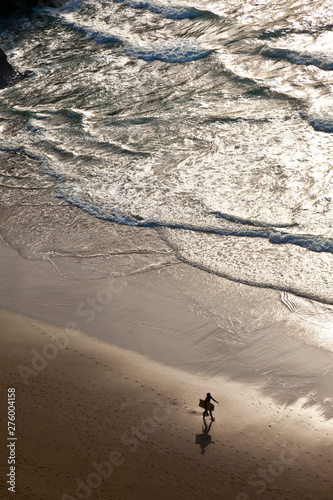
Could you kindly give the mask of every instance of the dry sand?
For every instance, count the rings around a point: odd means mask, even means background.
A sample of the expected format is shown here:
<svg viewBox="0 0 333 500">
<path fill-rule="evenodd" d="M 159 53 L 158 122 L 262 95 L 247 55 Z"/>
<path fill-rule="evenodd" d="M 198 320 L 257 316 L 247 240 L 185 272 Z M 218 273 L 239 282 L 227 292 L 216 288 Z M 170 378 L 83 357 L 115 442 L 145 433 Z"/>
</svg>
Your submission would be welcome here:
<svg viewBox="0 0 333 500">
<path fill-rule="evenodd" d="M 82 498 L 103 499 L 202 499 L 209 498 L 246 500 L 255 498 L 272 499 L 332 499 L 331 459 L 332 455 L 331 422 L 321 422 L 313 410 L 294 406 L 280 407 L 259 396 L 254 389 L 219 378 L 205 380 L 155 362 L 145 357 L 90 338 L 84 334 L 58 328 L 34 319 L 1 311 L 1 392 L 2 396 L 1 427 L 1 498 L 16 498 L 33 500 Z M 16 388 L 16 495 L 7 492 L 5 478 L 8 468 L 6 401 L 8 388 Z M 208 389 L 219 402 L 215 410 L 216 421 L 211 424 L 207 417 L 205 427 L 198 401 Z M 37 353 L 49 357 L 46 363 L 36 357 Z M 29 374 L 22 366 L 35 369 Z"/>
</svg>

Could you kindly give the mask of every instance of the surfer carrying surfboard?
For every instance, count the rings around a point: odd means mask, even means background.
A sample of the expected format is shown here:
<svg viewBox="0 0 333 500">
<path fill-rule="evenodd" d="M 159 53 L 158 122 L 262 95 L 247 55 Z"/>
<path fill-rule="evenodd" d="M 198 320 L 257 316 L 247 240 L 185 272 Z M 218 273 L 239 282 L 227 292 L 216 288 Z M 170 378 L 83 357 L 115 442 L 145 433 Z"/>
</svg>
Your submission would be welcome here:
<svg viewBox="0 0 333 500">
<path fill-rule="evenodd" d="M 205 410 L 203 414 L 204 418 L 206 416 L 208 416 L 208 410 L 210 414 L 212 420 L 214 420 L 212 413 L 212 411 L 214 408 L 214 407 L 211 402 L 211 400 L 212 400 L 217 403 L 218 403 L 211 395 L 210 393 L 207 393 L 206 397 L 204 401 L 204 406 Z"/>
</svg>

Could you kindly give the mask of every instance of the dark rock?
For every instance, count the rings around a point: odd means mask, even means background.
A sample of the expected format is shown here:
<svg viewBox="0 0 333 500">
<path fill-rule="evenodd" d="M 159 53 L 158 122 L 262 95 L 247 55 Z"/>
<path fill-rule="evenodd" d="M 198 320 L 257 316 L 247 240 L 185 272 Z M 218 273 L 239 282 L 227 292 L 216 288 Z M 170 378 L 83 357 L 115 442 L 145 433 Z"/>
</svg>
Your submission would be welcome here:
<svg viewBox="0 0 333 500">
<path fill-rule="evenodd" d="M 30 8 L 35 6 L 39 6 L 43 7 L 46 6 L 58 8 L 69 0 L 3 0 L 0 4 L 0 16 L 5 16 L 10 14 L 18 10 Z"/>
<path fill-rule="evenodd" d="M 31 75 L 31 72 L 27 71 L 23 73 L 17 72 L 14 69 L 8 61 L 5 53 L 0 48 L 0 89 L 2 89 L 13 85 L 19 81 Z"/>
<path fill-rule="evenodd" d="M 4 16 L 9 14 L 17 10 L 29 8 L 37 5 L 39 0 L 8 0 L 1 2 L 0 9 L 0 16 Z"/>
<path fill-rule="evenodd" d="M 10 85 L 12 81 L 16 79 L 17 74 L 14 69 L 11 65 L 7 60 L 7 57 L 5 53 L 0 49 L 0 88 L 4 88 Z"/>
</svg>

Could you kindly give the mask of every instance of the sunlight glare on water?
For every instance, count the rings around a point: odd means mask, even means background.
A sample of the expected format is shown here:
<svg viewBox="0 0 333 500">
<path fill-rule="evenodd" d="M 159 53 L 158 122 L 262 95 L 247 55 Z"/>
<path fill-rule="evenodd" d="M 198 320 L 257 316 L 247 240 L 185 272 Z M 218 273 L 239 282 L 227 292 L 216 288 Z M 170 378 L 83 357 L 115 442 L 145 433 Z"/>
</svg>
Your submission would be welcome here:
<svg viewBox="0 0 333 500">
<path fill-rule="evenodd" d="M 329 21 L 333 13 L 333 4 L 324 0 L 296 2 L 292 1 L 186 2 L 147 1 L 143 3 L 90 0 L 68 3 L 60 9 L 35 9 L 32 14 L 23 13 L 21 22 L 3 26 L 7 44 L 4 48 L 17 68 L 34 70 L 33 77 L 3 91 L 0 98 L 1 147 L 8 151 L 19 150 L 39 160 L 43 171 L 57 179 L 56 196 L 81 208 L 93 216 L 123 224 L 154 227 L 180 259 L 210 272 L 253 285 L 274 288 L 333 303 L 332 156 L 333 109 L 331 70 L 333 66 L 332 30 Z M 36 204 L 40 193 L 36 189 Z"/>
</svg>

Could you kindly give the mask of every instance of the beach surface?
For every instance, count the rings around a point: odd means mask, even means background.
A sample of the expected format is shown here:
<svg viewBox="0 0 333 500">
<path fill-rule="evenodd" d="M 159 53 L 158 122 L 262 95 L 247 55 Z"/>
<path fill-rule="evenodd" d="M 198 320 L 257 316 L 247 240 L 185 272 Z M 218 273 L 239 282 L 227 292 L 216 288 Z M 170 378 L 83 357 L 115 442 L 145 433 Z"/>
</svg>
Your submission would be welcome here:
<svg viewBox="0 0 333 500">
<path fill-rule="evenodd" d="M 318 422 L 316 413 L 294 406 L 287 408 L 277 407 L 245 387 L 218 379 L 204 380 L 157 363 L 136 354 L 89 338 L 82 333 L 72 332 L 66 347 L 50 348 L 66 344 L 63 330 L 34 319 L 1 311 L 1 326 L 5 339 L 1 352 L 1 378 L 3 399 L 9 387 L 16 389 L 16 494 L 21 499 L 94 498 L 98 499 L 199 498 L 214 497 L 242 500 L 250 498 L 329 499 L 331 491 L 331 423 Z M 216 421 L 203 418 L 197 401 L 204 396 L 207 386 L 219 401 L 215 411 Z M 2 477 L 2 498 L 12 498 L 6 487 Z M 6 462 L 7 449 L 2 445 L 2 465 Z M 49 357 L 44 366 L 36 353 Z M 2 443 L 6 443 L 5 425 L 2 430 Z M 35 373 L 28 373 L 23 367 L 32 369 Z"/>
<path fill-rule="evenodd" d="M 70 2 L 61 9 L 38 8 L 1 19 L 1 45 L 14 69 L 30 76 L 0 92 L 0 379 L 1 383 L 0 428 L 0 499 L 38 500 L 117 499 L 332 500 L 333 349 L 332 108 L 332 27 L 327 22 L 333 15 L 328 1 L 279 2 L 202 2 L 196 4 L 145 0 Z M 213 421 L 204 418 L 198 403 L 209 391 L 217 401 Z"/>
<path fill-rule="evenodd" d="M 313 345 L 299 342 L 297 336 L 277 340 L 275 332 L 300 323 L 289 318 L 287 307 L 275 312 L 281 319 L 274 321 L 275 341 L 271 323 L 252 336 L 251 342 L 243 335 L 240 347 L 225 340 L 226 332 L 222 324 L 223 315 L 208 314 L 200 295 L 196 292 L 196 309 L 181 285 L 193 291 L 197 271 L 178 266 L 178 281 L 174 278 L 172 290 L 170 268 L 124 280 L 64 280 L 48 262 L 25 260 L 2 243 L 2 278 L 1 345 L 2 423 L 1 430 L 2 498 L 14 498 L 6 483 L 8 467 L 7 389 L 15 389 L 15 492 L 20 500 L 87 498 L 105 499 L 194 498 L 203 499 L 209 497 L 243 500 L 255 498 L 274 499 L 330 499 L 331 495 L 332 405 L 327 398 L 330 386 L 330 353 Z M 243 318 L 229 297 L 247 296 L 249 300 L 267 302 L 267 291 L 260 291 L 226 282 L 224 308 Z M 198 402 L 209 391 L 218 402 L 214 414 L 217 420 L 203 419 Z M 210 302 L 204 278 L 200 275 L 202 294 Z M 218 354 L 216 347 L 219 342 L 224 356 Z M 248 303 L 243 303 L 243 308 L 252 311 Z"/>
</svg>

